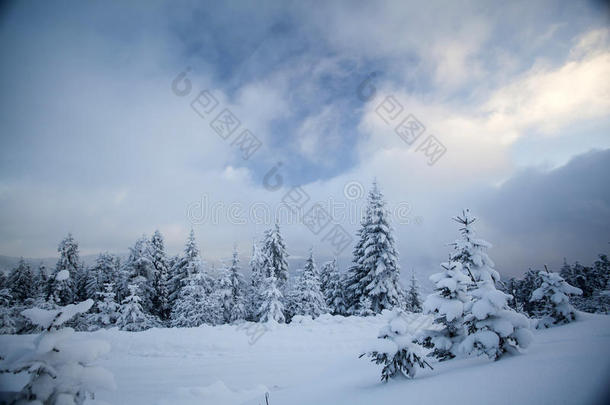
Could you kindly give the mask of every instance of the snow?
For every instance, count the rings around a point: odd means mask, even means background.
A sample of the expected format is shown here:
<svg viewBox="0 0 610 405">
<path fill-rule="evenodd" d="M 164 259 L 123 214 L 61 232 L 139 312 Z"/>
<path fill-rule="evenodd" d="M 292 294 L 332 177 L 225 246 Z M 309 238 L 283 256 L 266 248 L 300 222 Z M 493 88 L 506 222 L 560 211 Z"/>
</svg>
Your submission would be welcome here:
<svg viewBox="0 0 610 405">
<path fill-rule="evenodd" d="M 62 281 L 66 280 L 70 278 L 70 272 L 67 270 L 61 270 L 56 274 L 55 279 L 58 281 Z"/>
<path fill-rule="evenodd" d="M 117 387 L 115 391 L 97 391 L 95 403 L 163 405 L 168 404 L 265 404 L 264 393 L 269 392 L 269 404 L 392 404 L 410 402 L 420 405 L 445 403 L 458 404 L 538 405 L 543 404 L 585 404 L 601 403 L 602 395 L 607 389 L 607 379 L 610 368 L 610 316 L 579 313 L 578 321 L 548 329 L 536 330 L 530 346 L 524 354 L 505 356 L 495 362 L 482 357 L 450 360 L 440 363 L 430 362 L 434 369 L 419 370 L 416 378 L 410 380 L 400 379 L 384 384 L 379 381 L 380 367 L 363 358 L 359 359 L 358 354 L 376 340 L 378 332 L 387 323 L 386 314 L 366 318 L 323 315 L 313 320 L 303 317 L 295 324 L 276 324 L 253 342 L 240 325 L 203 326 L 196 328 L 153 329 L 136 333 L 114 329 L 74 333 L 70 339 L 76 345 L 82 340 L 99 340 L 109 342 L 112 350 L 95 362 L 114 374 Z M 34 343 L 35 335 L 0 335 L 0 354 L 21 351 Z M 25 382 L 21 375 L 0 375 L 0 391 L 6 391 Z M 407 325 L 411 329 L 421 315 L 407 314 Z M 428 325 L 425 316 L 420 325 Z"/>
</svg>

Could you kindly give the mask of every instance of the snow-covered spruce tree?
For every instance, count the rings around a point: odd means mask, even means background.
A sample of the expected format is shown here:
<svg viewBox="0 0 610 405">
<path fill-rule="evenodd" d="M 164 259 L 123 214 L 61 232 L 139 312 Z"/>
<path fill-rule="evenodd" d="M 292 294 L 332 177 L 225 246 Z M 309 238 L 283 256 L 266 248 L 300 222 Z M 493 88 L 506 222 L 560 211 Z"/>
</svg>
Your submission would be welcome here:
<svg viewBox="0 0 610 405">
<path fill-rule="evenodd" d="M 170 303 L 172 306 L 179 297 L 181 289 L 187 284 L 188 280 L 191 275 L 198 275 L 198 282 L 202 284 L 208 294 L 211 292 L 211 280 L 205 271 L 204 264 L 201 258 L 199 249 L 196 242 L 194 231 L 191 229 L 190 233 L 185 246 L 184 253 L 175 264 L 171 270 L 171 274 L 169 282 L 169 293 Z"/>
<path fill-rule="evenodd" d="M 261 296 L 264 290 L 265 270 L 265 258 L 261 250 L 254 241 L 252 249 L 252 254 L 249 262 L 249 266 L 251 271 L 250 281 L 248 289 L 248 298 L 247 300 L 248 306 L 247 310 L 248 314 L 248 320 L 254 321 L 258 321 L 258 314 L 261 304 Z"/>
<path fill-rule="evenodd" d="M 134 284 L 128 286 L 130 294 L 122 301 L 116 321 L 116 325 L 122 330 L 129 331 L 142 331 L 156 326 L 154 318 L 144 312 L 141 303 L 141 299 L 138 295 L 138 286 Z"/>
<path fill-rule="evenodd" d="M 102 389 L 111 390 L 115 388 L 114 378 L 106 369 L 92 365 L 100 355 L 108 352 L 110 348 L 106 341 L 84 340 L 73 341 L 71 338 L 75 331 L 62 325 L 78 314 L 86 313 L 93 304 L 93 300 L 88 300 L 77 304 L 72 304 L 52 310 L 33 308 L 24 310 L 22 314 L 44 331 L 34 341 L 35 347 L 17 355 L 8 368 L 1 370 L 2 373 L 28 373 L 30 379 L 12 403 L 19 404 L 62 404 L 82 405 L 87 398 L 94 398 L 95 391 Z"/>
<path fill-rule="evenodd" d="M 47 267 L 41 262 L 34 276 L 35 281 L 36 297 L 43 300 L 46 299 L 47 286 L 48 282 L 48 274 Z"/>
<path fill-rule="evenodd" d="M 399 309 L 394 309 L 390 314 L 388 324 L 383 327 L 380 331 L 377 340 L 369 352 L 361 354 L 360 357 L 367 355 L 371 357 L 371 361 L 384 366 L 381 373 L 381 380 L 387 382 L 389 378 L 394 378 L 400 376 L 414 378 L 416 374 L 417 368 L 432 367 L 424 360 L 429 351 L 417 343 L 409 332 L 408 325 L 403 312 Z"/>
<path fill-rule="evenodd" d="M 345 315 L 347 310 L 345 297 L 344 294 L 344 289 L 345 277 L 338 270 L 336 263 L 336 258 L 334 260 L 326 263 L 323 267 L 322 272 L 325 276 L 326 281 L 325 294 L 325 300 L 330 312 L 334 315 Z"/>
<path fill-rule="evenodd" d="M 434 316 L 434 323 L 442 326 L 442 330 L 433 330 L 427 331 L 420 337 L 425 347 L 433 348 L 432 354 L 441 361 L 453 358 L 457 354 L 457 350 L 466 335 L 463 316 L 465 304 L 469 302 L 470 298 L 467 291 L 470 279 L 463 273 L 461 264 L 457 262 L 441 263 L 442 271 L 433 275 L 429 278 L 435 285 L 435 291 L 424 301 L 423 312 Z"/>
<path fill-rule="evenodd" d="M 109 253 L 105 252 L 98 255 L 95 264 L 87 271 L 86 291 L 87 297 L 94 299 L 98 298 L 100 293 L 104 291 L 104 284 L 115 279 L 116 275 L 114 274 L 115 270 L 115 258 Z"/>
<path fill-rule="evenodd" d="M 96 303 L 97 312 L 91 314 L 89 323 L 99 327 L 110 327 L 116 323 L 119 313 L 120 306 L 116 303 L 115 299 L 114 284 L 110 282 L 104 284 L 104 291 L 98 293 L 99 299 Z"/>
<path fill-rule="evenodd" d="M 151 261 L 154 271 L 152 283 L 153 295 L 152 299 L 153 313 L 163 321 L 168 320 L 171 312 L 169 300 L 168 280 L 169 274 L 168 259 L 165 251 L 163 235 L 156 229 L 152 237 L 149 245 Z"/>
<path fill-rule="evenodd" d="M 265 279 L 264 284 L 265 288 L 261 297 L 261 305 L 259 309 L 258 318 L 260 322 L 269 322 L 284 323 L 285 321 L 283 300 L 283 296 L 277 285 L 277 282 L 274 275 L 276 273 L 273 272 Z"/>
<path fill-rule="evenodd" d="M 404 305 L 405 295 L 399 280 L 400 272 L 389 217 L 382 194 L 379 190 L 375 181 L 372 190 L 369 192 L 365 217 L 363 219 L 358 234 L 359 239 L 353 252 L 353 265 L 350 269 L 347 289 L 350 302 L 349 314 L 360 314 L 362 303 L 365 298 L 371 299 L 371 310 L 375 313 L 379 313 L 384 309 L 390 309 Z"/>
<path fill-rule="evenodd" d="M 11 303 L 12 299 L 11 294 L 9 289 L 5 288 L 0 289 L 0 335 L 5 334 L 13 334 L 17 332 L 17 328 L 15 323 L 13 319 L 12 312 Z"/>
<path fill-rule="evenodd" d="M 216 294 L 210 294 L 207 289 L 207 281 L 202 273 L 196 273 L 189 275 L 184 286 L 180 289 L 178 298 L 174 304 L 171 315 L 171 327 L 196 327 L 205 324 L 215 325 L 223 322 L 223 314 L 221 310 L 219 298 Z"/>
<path fill-rule="evenodd" d="M 413 312 L 417 313 L 422 312 L 422 306 L 421 301 L 419 295 L 419 286 L 413 270 L 411 277 L 409 289 L 407 293 L 407 310 Z"/>
<path fill-rule="evenodd" d="M 313 251 L 310 249 L 309 255 L 304 267 L 297 281 L 292 297 L 292 315 L 306 315 L 315 318 L 324 313 L 328 312 L 325 300 L 320 288 L 320 283 L 319 276 L 313 256 Z"/>
<path fill-rule="evenodd" d="M 26 299 L 35 297 L 35 292 L 34 277 L 30 265 L 22 258 L 21 258 L 16 268 L 11 271 L 8 278 L 8 285 L 11 289 L 11 295 L 14 301 L 18 304 L 23 304 Z"/>
<path fill-rule="evenodd" d="M 80 260 L 78 244 L 70 233 L 68 236 L 61 241 L 58 247 L 59 258 L 53 276 L 49 278 L 49 283 L 47 296 L 49 300 L 53 300 L 56 305 L 63 305 L 73 303 L 77 293 L 78 287 L 81 283 L 83 275 L 82 265 Z M 65 270 L 72 276 L 65 279 L 57 278 L 57 274 Z"/>
<path fill-rule="evenodd" d="M 336 257 L 333 260 L 325 262 L 321 267 L 319 272 L 320 276 L 320 288 L 326 300 L 327 304 L 329 304 L 328 297 L 329 290 L 329 286 L 333 273 L 337 270 Z"/>
<path fill-rule="evenodd" d="M 231 323 L 240 320 L 246 319 L 245 291 L 246 285 L 242 275 L 239 273 L 239 261 L 237 248 L 233 252 L 231 266 L 223 271 L 219 284 L 220 292 L 221 305 L 223 312 L 224 322 Z"/>
<path fill-rule="evenodd" d="M 267 230 L 264 234 L 261 252 L 265 262 L 265 272 L 264 277 L 268 278 L 272 273 L 277 281 L 277 286 L 283 294 L 285 294 L 288 280 L 288 264 L 287 260 L 288 256 L 285 244 L 280 232 L 279 224 L 276 222 L 275 226 Z"/>
<path fill-rule="evenodd" d="M 516 352 L 520 349 L 528 347 L 533 337 L 531 332 L 529 319 L 525 315 L 518 313 L 508 306 L 510 296 L 496 289 L 495 285 L 500 279 L 499 273 L 493 268 L 494 264 L 485 251 L 492 246 L 488 242 L 474 238 L 475 233 L 472 224 L 476 220 L 470 216 L 469 210 L 464 210 L 462 215 L 454 219 L 464 226 L 460 229 L 461 236 L 454 245 L 455 251 L 450 260 L 459 262 L 471 279 L 471 290 L 472 300 L 466 303 L 464 307 L 464 322 L 468 335 L 461 343 L 459 349 L 464 353 L 486 354 L 489 358 L 498 359 L 504 354 Z"/>
<path fill-rule="evenodd" d="M 133 247 L 130 248 L 129 256 L 125 262 L 121 271 L 121 285 L 118 286 L 120 296 L 125 297 L 124 299 L 130 295 L 129 286 L 133 285 L 137 286 L 137 291 L 140 298 L 142 307 L 146 313 L 153 314 L 153 306 L 152 301 L 154 293 L 152 285 L 153 283 L 154 269 L 149 252 L 149 239 L 144 235 L 137 239 Z"/>
<path fill-rule="evenodd" d="M 537 328 L 543 327 L 547 328 L 553 325 L 565 324 L 570 322 L 576 320 L 576 312 L 569 301 L 569 295 L 581 295 L 583 291 L 578 288 L 572 286 L 565 281 L 558 273 L 545 271 L 540 271 L 538 274 L 542 281 L 541 286 L 532 293 L 530 300 L 541 303 L 543 318 L 538 323 Z"/>
</svg>

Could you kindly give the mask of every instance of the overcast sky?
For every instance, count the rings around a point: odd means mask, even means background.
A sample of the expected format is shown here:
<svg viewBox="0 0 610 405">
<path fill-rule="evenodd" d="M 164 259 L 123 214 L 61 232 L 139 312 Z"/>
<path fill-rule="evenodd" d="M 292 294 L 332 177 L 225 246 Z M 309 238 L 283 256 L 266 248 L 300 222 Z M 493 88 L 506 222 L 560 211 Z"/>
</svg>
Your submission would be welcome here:
<svg viewBox="0 0 610 405">
<path fill-rule="evenodd" d="M 353 235 L 364 199 L 360 197 L 376 177 L 392 211 L 402 268 L 430 274 L 449 253 L 446 244 L 457 238 L 458 226 L 450 219 L 468 206 L 476 216 L 478 235 L 495 245 L 490 253 L 502 275 L 513 275 L 545 263 L 558 266 L 564 258 L 589 263 L 610 247 L 610 60 L 609 11 L 601 3 L 584 1 L 442 2 L 248 2 L 51 2 L 5 2 L 0 14 L 0 143 L 0 255 L 36 257 L 54 256 L 60 238 L 72 231 L 85 254 L 126 251 L 140 235 L 162 230 L 170 253 L 179 253 L 192 226 L 206 258 L 227 258 L 235 242 L 245 255 L 253 242 L 272 221 L 284 196 L 296 185 L 310 197 L 305 210 L 317 201 L 336 208 L 331 220 Z M 334 254 L 323 231 L 316 235 L 298 221 L 280 220 L 291 256 L 302 257 L 312 245 L 320 258 Z M 209 124 L 226 107 L 241 124 L 224 140 Z M 394 130 L 411 113 L 426 129 L 410 146 Z M 263 144 L 246 160 L 236 140 L 246 128 Z M 424 153 L 430 134 L 447 150 L 433 165 Z M 212 100 L 213 111 L 199 115 L 191 106 L 192 100 Z M 341 266 L 349 264 L 351 246 L 339 253 Z M 190 86 L 178 78 L 183 71 Z"/>
</svg>

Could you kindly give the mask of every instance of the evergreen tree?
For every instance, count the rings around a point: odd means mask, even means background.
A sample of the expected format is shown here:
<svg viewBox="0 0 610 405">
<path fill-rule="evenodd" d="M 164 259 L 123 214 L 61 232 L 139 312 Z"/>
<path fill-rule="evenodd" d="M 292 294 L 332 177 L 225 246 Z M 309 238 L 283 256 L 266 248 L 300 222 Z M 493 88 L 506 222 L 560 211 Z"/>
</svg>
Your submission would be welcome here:
<svg viewBox="0 0 610 405">
<path fill-rule="evenodd" d="M 265 261 L 265 272 L 264 277 L 268 278 L 272 273 L 276 280 L 278 288 L 284 293 L 287 287 L 288 275 L 288 267 L 286 247 L 280 232 L 279 224 L 276 222 L 275 226 L 264 233 L 262 252 L 262 256 Z"/>
<path fill-rule="evenodd" d="M 220 283 L 220 296 L 223 313 L 224 321 L 230 323 L 240 320 L 244 320 L 246 316 L 245 289 L 245 281 L 239 271 L 239 261 L 237 249 L 234 249 L 231 265 L 228 270 L 224 269 Z"/>
<path fill-rule="evenodd" d="M 107 327 L 115 324 L 117 320 L 120 307 L 115 301 L 114 283 L 108 282 L 104 284 L 104 291 L 98 293 L 99 299 L 96 303 L 97 313 L 92 314 L 91 318 L 91 322 L 102 327 Z"/>
<path fill-rule="evenodd" d="M 541 286 L 532 293 L 530 300 L 540 302 L 543 308 L 542 314 L 543 318 L 538 322 L 538 327 L 548 327 L 553 325 L 564 324 L 568 323 L 576 319 L 576 313 L 569 301 L 569 295 L 581 295 L 583 291 L 570 285 L 557 273 L 545 271 L 540 271 L 539 276 L 542 281 Z"/>
<path fill-rule="evenodd" d="M 104 284 L 115 279 L 115 260 L 113 256 L 107 252 L 99 254 L 94 265 L 87 271 L 86 291 L 87 297 L 97 299 L 100 293 L 104 291 Z"/>
<path fill-rule="evenodd" d="M 119 286 L 121 296 L 127 298 L 131 293 L 128 286 L 133 285 L 137 287 L 137 294 L 141 302 L 142 307 L 146 313 L 151 314 L 154 312 L 152 302 L 154 294 L 153 287 L 154 269 L 149 252 L 150 251 L 148 238 L 144 235 L 135 241 L 134 246 L 130 248 L 130 253 L 121 271 L 122 272 L 121 279 L 123 285 Z"/>
<path fill-rule="evenodd" d="M 320 288 L 325 298 L 327 305 L 331 306 L 330 305 L 329 298 L 330 293 L 329 288 L 329 284 L 331 283 L 331 279 L 333 275 L 337 270 L 336 257 L 333 260 L 325 262 L 321 267 L 320 272 Z"/>
<path fill-rule="evenodd" d="M 261 296 L 264 290 L 265 272 L 265 257 L 254 241 L 252 249 L 252 254 L 249 263 L 251 274 L 248 292 L 248 318 L 253 321 L 258 321 L 258 314 L 262 301 Z"/>
<path fill-rule="evenodd" d="M 121 304 L 116 323 L 121 330 L 132 331 L 142 331 L 156 326 L 154 319 L 150 316 L 144 313 L 141 303 L 141 299 L 138 295 L 138 285 L 132 284 L 128 286 L 130 295 L 125 298 Z"/>
<path fill-rule="evenodd" d="M 21 257 L 17 267 L 10 273 L 8 280 L 8 284 L 11 288 L 11 294 L 16 303 L 23 304 L 26 299 L 35 297 L 35 293 L 34 276 L 29 264 Z"/>
<path fill-rule="evenodd" d="M 264 281 L 265 288 L 261 297 L 261 305 L 259 310 L 258 317 L 260 322 L 269 322 L 284 323 L 285 321 L 283 299 L 283 295 L 277 286 L 277 282 L 274 275 L 276 271 L 271 271 L 269 276 Z"/>
<path fill-rule="evenodd" d="M 46 299 L 46 293 L 48 281 L 48 274 L 46 266 L 41 262 L 36 273 L 34 277 L 35 292 L 36 298 Z"/>
<path fill-rule="evenodd" d="M 110 347 L 105 341 L 84 340 L 72 341 L 74 329 L 62 326 L 72 318 L 89 310 L 93 304 L 93 300 L 88 300 L 77 304 L 72 304 L 52 310 L 34 308 L 23 310 L 22 315 L 44 331 L 34 340 L 35 348 L 15 360 L 8 368 L 0 370 L 1 373 L 29 373 L 29 379 L 13 403 L 18 404 L 68 404 L 81 405 L 89 398 L 93 398 L 97 389 L 115 389 L 113 376 L 107 370 L 91 365 L 99 356 L 109 351 Z M 69 271 L 63 270 L 54 276 L 62 280 Z"/>
<path fill-rule="evenodd" d="M 11 305 L 12 297 L 10 293 L 10 290 L 6 288 L 2 288 L 0 291 L 0 335 L 5 334 L 12 334 L 16 333 L 17 329 L 16 325 L 13 319 Z"/>
<path fill-rule="evenodd" d="M 192 273 L 186 280 L 185 286 L 180 289 L 178 298 L 173 307 L 171 315 L 171 325 L 174 327 L 196 327 L 205 324 L 213 325 L 222 323 L 223 319 L 223 315 L 217 297 L 210 295 L 207 289 L 207 281 L 202 273 Z"/>
<path fill-rule="evenodd" d="M 358 241 L 353 252 L 353 265 L 349 271 L 349 278 L 347 287 L 350 303 L 349 314 L 362 313 L 361 308 L 364 299 L 369 298 L 371 302 L 371 310 L 375 313 L 379 313 L 384 309 L 390 309 L 404 305 L 404 292 L 399 282 L 400 274 L 391 226 L 389 222 L 389 214 L 386 208 L 383 196 L 374 181 L 372 190 L 369 192 L 365 217 L 358 232 Z"/>
<path fill-rule="evenodd" d="M 205 272 L 204 265 L 200 255 L 200 252 L 195 239 L 194 231 L 191 229 L 190 233 L 185 246 L 184 254 L 175 264 L 172 269 L 169 285 L 169 293 L 170 303 L 172 304 L 179 298 L 180 290 L 187 284 L 189 276 L 197 274 L 200 282 L 205 289 L 206 293 L 210 293 L 212 288 L 211 281 Z"/>
<path fill-rule="evenodd" d="M 82 264 L 80 263 L 79 248 L 77 243 L 71 234 L 67 234 L 69 235 L 61 241 L 58 247 L 59 257 L 53 277 L 49 277 L 48 296 L 49 300 L 52 296 L 54 302 L 59 305 L 66 305 L 74 302 L 75 298 L 83 294 L 78 294 L 82 279 Z M 67 278 L 57 277 L 57 274 L 63 271 L 67 271 L 71 276 Z"/>
<path fill-rule="evenodd" d="M 292 309 L 291 311 L 293 315 L 307 315 L 315 318 L 324 313 L 328 312 L 325 300 L 320 288 L 320 283 L 319 276 L 313 256 L 313 252 L 310 248 L 309 256 L 306 262 L 303 270 L 297 282 L 295 290 L 292 296 Z"/>
<path fill-rule="evenodd" d="M 486 250 L 492 245 L 485 241 L 474 238 L 474 231 L 471 224 L 476 220 L 471 217 L 469 211 L 465 209 L 462 216 L 454 219 L 464 226 L 460 229 L 462 237 L 455 242 L 455 251 L 451 259 L 459 262 L 471 278 L 471 285 L 472 301 L 466 302 L 464 307 L 465 311 L 464 321 L 469 335 L 462 342 L 459 349 L 466 353 L 486 354 L 489 358 L 498 359 L 505 353 L 516 352 L 521 348 L 525 348 L 530 344 L 532 337 L 529 320 L 526 316 L 518 313 L 509 307 L 508 302 L 510 296 L 496 289 L 495 285 L 500 279 L 499 273 L 493 268 L 493 262 L 488 256 Z"/>
<path fill-rule="evenodd" d="M 461 264 L 457 262 L 441 263 L 442 272 L 431 275 L 430 279 L 435 285 L 434 293 L 428 296 L 423 305 L 424 313 L 434 315 L 434 323 L 442 326 L 442 330 L 429 330 L 422 338 L 425 347 L 434 349 L 432 354 L 441 361 L 453 358 L 457 353 L 458 346 L 463 340 L 466 334 L 464 323 L 464 307 L 470 300 L 467 290 L 470 279 L 463 273 Z"/>
<path fill-rule="evenodd" d="M 346 315 L 347 307 L 344 291 L 345 277 L 338 270 L 336 263 L 336 258 L 332 261 L 328 262 L 323 266 L 322 273 L 326 282 L 324 293 L 327 306 L 333 315 Z"/>
<path fill-rule="evenodd" d="M 381 374 L 381 381 L 386 382 L 391 378 L 402 376 L 410 378 L 414 378 L 416 374 L 417 368 L 431 367 L 425 360 L 428 351 L 415 342 L 414 338 L 409 333 L 409 328 L 403 313 L 400 309 L 394 309 L 390 315 L 389 322 L 379 331 L 378 340 L 371 351 L 360 355 L 360 357 L 368 355 L 374 363 L 384 365 Z"/>
<path fill-rule="evenodd" d="M 409 289 L 407 295 L 407 310 L 414 312 L 422 312 L 422 306 L 421 301 L 419 295 L 419 286 L 414 272 L 412 272 L 412 275 Z"/>
<path fill-rule="evenodd" d="M 153 295 L 152 302 L 154 313 L 163 321 L 169 320 L 171 309 L 169 301 L 168 279 L 169 275 L 168 259 L 165 250 L 163 237 L 157 229 L 153 235 L 150 242 L 150 253 L 152 265 L 154 269 L 153 284 Z"/>
</svg>

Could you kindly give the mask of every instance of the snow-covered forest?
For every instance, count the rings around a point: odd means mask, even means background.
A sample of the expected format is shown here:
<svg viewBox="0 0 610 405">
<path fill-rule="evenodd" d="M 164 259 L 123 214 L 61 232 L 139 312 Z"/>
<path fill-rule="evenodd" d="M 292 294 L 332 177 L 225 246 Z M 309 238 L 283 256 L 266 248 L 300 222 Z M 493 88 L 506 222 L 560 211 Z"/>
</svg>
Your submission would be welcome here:
<svg viewBox="0 0 610 405">
<path fill-rule="evenodd" d="M 14 399 L 28 400 L 81 402 L 94 396 L 96 389 L 116 388 L 112 373 L 89 364 L 110 350 L 107 343 L 71 335 L 75 332 L 109 331 L 93 335 L 116 340 L 115 330 L 133 333 L 156 329 L 154 336 L 165 337 L 161 329 L 174 329 L 179 342 L 183 328 L 203 328 L 204 333 L 241 332 L 252 346 L 266 334 L 293 333 L 306 325 L 317 328 L 359 325 L 371 336 L 371 329 L 380 329 L 376 339 L 371 339 L 354 356 L 365 357 L 382 366 L 380 378 L 383 383 L 400 376 L 415 378 L 418 371 L 432 371 L 440 363 L 479 357 L 498 360 L 508 355 L 527 355 L 527 349 L 536 338 L 535 330 L 551 328 L 586 319 L 585 312 L 607 314 L 610 301 L 610 262 L 604 254 L 590 267 L 565 264 L 558 273 L 547 269 L 526 272 L 524 279 L 503 280 L 488 253 L 492 245 L 475 234 L 475 218 L 467 208 L 453 219 L 456 224 L 456 240 L 449 245 L 448 258 L 430 278 L 435 288 L 425 297 L 413 273 L 406 290 L 401 283 L 393 232 L 382 192 L 375 181 L 368 194 L 366 211 L 357 234 L 351 267 L 339 269 L 335 259 L 318 266 L 311 248 L 302 269 L 290 273 L 287 249 L 279 223 L 267 230 L 253 246 L 249 262 L 242 267 L 237 249 L 223 268 L 212 274 L 202 257 L 194 232 L 190 232 L 182 255 L 168 257 L 161 232 L 137 239 L 124 263 L 108 252 L 100 253 L 94 265 L 87 267 L 80 260 L 78 243 L 71 234 L 59 243 L 57 267 L 50 270 L 41 267 L 34 270 L 22 259 L 16 268 L 0 279 L 0 331 L 5 335 L 18 334 L 38 335 L 33 349 L 9 350 L 18 340 L 6 340 L 2 354 L 2 373 L 30 373 L 29 382 Z M 210 395 L 232 395 L 223 384 L 211 388 Z M 253 396 L 270 393 L 256 388 Z M 74 338 L 79 350 L 66 343 Z"/>
</svg>

